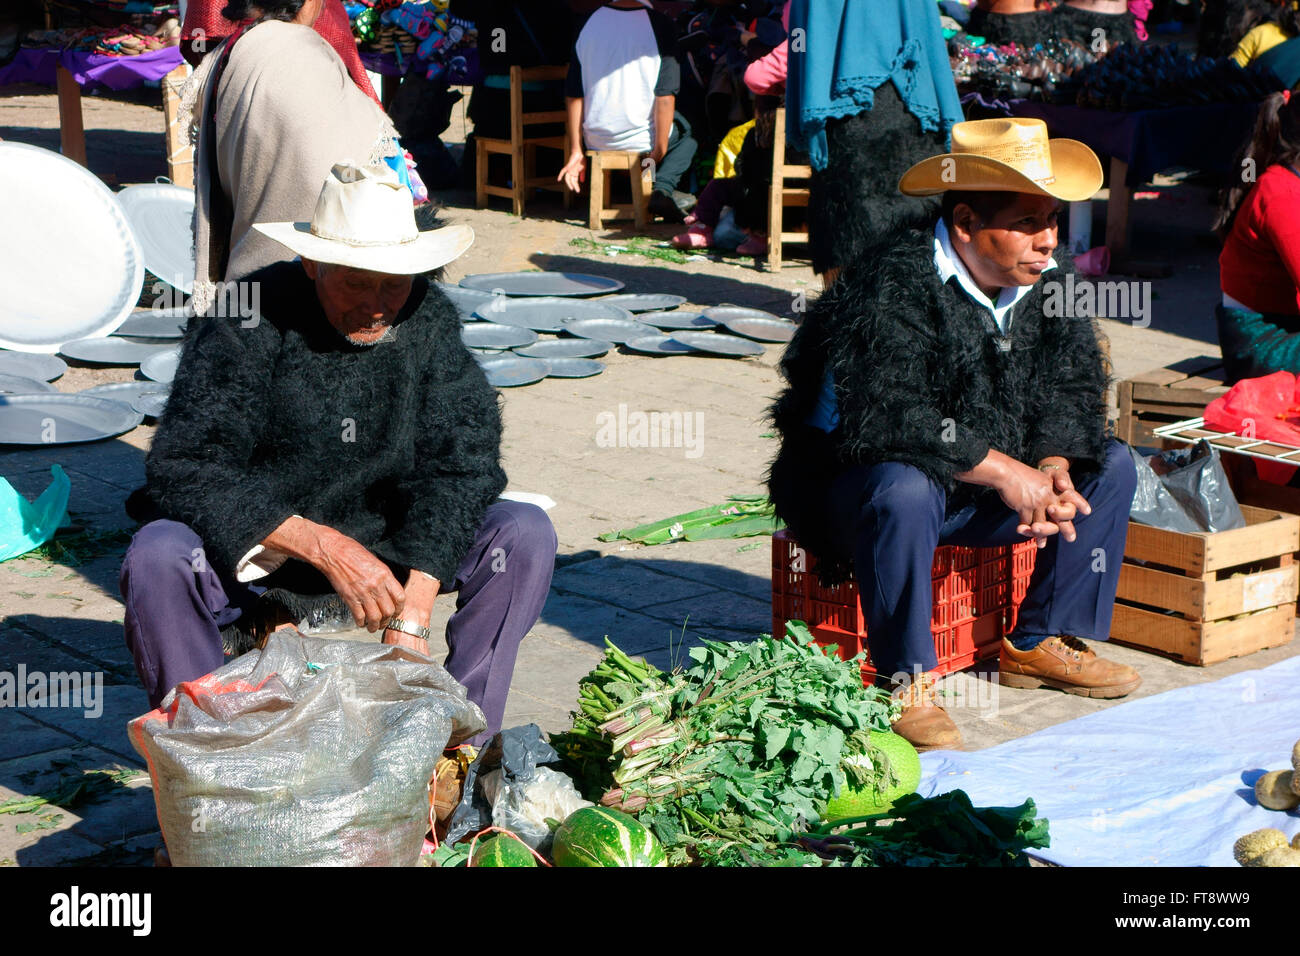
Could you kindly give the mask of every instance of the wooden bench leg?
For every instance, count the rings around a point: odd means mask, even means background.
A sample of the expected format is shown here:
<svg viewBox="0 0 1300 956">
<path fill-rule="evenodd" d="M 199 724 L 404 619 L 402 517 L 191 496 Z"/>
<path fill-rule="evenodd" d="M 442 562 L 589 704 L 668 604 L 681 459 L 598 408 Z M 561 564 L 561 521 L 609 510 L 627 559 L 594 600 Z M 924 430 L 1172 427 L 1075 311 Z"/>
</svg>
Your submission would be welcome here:
<svg viewBox="0 0 1300 956">
<path fill-rule="evenodd" d="M 522 218 L 524 214 L 525 196 L 525 184 L 528 173 L 528 165 L 525 155 L 528 147 L 524 146 L 515 146 L 511 153 L 512 185 L 512 209 L 515 216 Z"/>
<path fill-rule="evenodd" d="M 67 69 L 60 65 L 56 68 L 58 105 L 60 115 L 61 151 L 64 156 L 83 166 L 87 166 L 87 162 L 80 89 L 74 77 Z"/>
<path fill-rule="evenodd" d="M 476 185 L 476 208 L 486 208 L 488 201 L 488 195 L 486 189 L 489 170 L 490 154 L 487 149 L 484 141 L 476 137 L 476 167 L 475 171 Z"/>
<path fill-rule="evenodd" d="M 782 241 L 783 219 L 783 180 L 774 180 L 769 191 L 768 240 L 767 265 L 773 271 L 780 271 L 782 262 Z"/>
<path fill-rule="evenodd" d="M 589 184 L 589 229 L 595 231 L 601 228 L 603 210 L 607 183 L 600 152 L 593 152 L 590 157 Z"/>
<path fill-rule="evenodd" d="M 1129 213 L 1131 198 L 1131 191 L 1126 182 L 1129 164 L 1117 157 L 1112 157 L 1110 169 L 1110 182 L 1106 226 L 1106 245 L 1110 252 L 1112 260 L 1124 259 L 1128 254 Z"/>
<path fill-rule="evenodd" d="M 650 174 L 649 167 L 642 165 L 639 157 L 634 157 L 630 160 L 629 171 L 633 209 L 633 216 L 635 225 L 638 230 L 644 230 L 649 220 L 648 208 L 649 196 L 653 188 L 653 180 Z"/>
</svg>

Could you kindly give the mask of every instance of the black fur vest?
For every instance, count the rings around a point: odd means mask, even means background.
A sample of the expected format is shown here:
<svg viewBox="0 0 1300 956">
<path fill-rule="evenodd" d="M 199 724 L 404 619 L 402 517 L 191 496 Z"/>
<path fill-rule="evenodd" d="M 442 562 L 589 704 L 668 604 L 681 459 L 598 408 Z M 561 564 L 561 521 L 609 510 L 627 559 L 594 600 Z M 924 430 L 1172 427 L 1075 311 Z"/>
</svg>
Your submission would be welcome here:
<svg viewBox="0 0 1300 956">
<path fill-rule="evenodd" d="M 947 491 L 949 514 L 989 491 L 956 480 L 955 475 L 976 466 L 992 448 L 1031 465 L 1052 454 L 1069 458 L 1076 482 L 1099 470 L 1105 439 L 1105 393 L 1109 381 L 1094 319 L 1068 317 L 1046 303 L 1053 285 L 1075 271 L 1063 246 L 1053 254 L 1057 265 L 1013 308 L 1007 337 L 1001 336 L 988 309 L 973 301 L 954 278 L 943 284 L 933 262 L 933 220 L 903 226 L 866 251 L 811 308 L 783 357 L 780 369 L 788 384 L 770 410 L 782 443 L 769 474 L 769 493 L 778 513 L 802 545 L 834 565 L 849 557 L 834 554 L 827 533 L 827 493 L 834 476 L 850 465 L 894 461 L 916 466 Z M 833 376 L 841 423 L 830 435 L 805 423 L 816 406 L 828 368 Z"/>
</svg>

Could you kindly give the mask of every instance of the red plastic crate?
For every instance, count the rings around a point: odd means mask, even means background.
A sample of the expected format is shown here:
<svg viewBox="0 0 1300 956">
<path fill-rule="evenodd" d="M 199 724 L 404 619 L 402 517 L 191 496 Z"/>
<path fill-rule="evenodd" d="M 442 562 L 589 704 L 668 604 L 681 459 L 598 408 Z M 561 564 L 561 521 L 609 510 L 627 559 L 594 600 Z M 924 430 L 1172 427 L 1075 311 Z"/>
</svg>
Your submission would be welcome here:
<svg viewBox="0 0 1300 956">
<path fill-rule="evenodd" d="M 1032 540 L 1013 547 L 1011 557 L 1011 598 L 1007 611 L 1006 633 L 1010 633 L 1016 626 L 1019 608 L 1026 594 L 1034 568 L 1038 549 Z"/>
<path fill-rule="evenodd" d="M 939 673 L 951 673 L 997 655 L 1001 639 L 1014 625 L 1015 608 L 1026 590 L 1036 550 L 1032 541 L 1007 547 L 975 549 L 945 546 L 937 549 L 932 567 L 933 631 Z M 787 532 L 779 531 L 773 536 L 772 606 L 774 635 L 783 634 L 786 620 L 803 620 L 821 646 L 836 645 L 845 660 L 866 652 L 867 658 L 862 667 L 864 683 L 871 682 L 876 672 L 870 664 L 865 622 L 854 582 L 848 581 L 832 587 L 822 587 L 817 580 L 815 557 L 797 545 Z"/>
</svg>

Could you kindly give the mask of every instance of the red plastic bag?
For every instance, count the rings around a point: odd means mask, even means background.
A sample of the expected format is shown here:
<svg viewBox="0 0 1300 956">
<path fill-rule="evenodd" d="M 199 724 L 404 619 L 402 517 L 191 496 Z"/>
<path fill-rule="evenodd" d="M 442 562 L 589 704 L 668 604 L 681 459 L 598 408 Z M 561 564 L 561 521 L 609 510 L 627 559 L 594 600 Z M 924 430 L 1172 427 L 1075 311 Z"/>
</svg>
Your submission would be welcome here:
<svg viewBox="0 0 1300 956">
<path fill-rule="evenodd" d="M 1291 372 L 1279 371 L 1266 376 L 1242 380 L 1230 388 L 1228 392 L 1208 404 L 1203 420 L 1209 428 L 1266 441 L 1274 441 L 1300 447 L 1300 380 Z M 1256 469 L 1261 479 L 1276 484 L 1286 484 L 1297 470 L 1294 466 L 1256 459 Z"/>
</svg>

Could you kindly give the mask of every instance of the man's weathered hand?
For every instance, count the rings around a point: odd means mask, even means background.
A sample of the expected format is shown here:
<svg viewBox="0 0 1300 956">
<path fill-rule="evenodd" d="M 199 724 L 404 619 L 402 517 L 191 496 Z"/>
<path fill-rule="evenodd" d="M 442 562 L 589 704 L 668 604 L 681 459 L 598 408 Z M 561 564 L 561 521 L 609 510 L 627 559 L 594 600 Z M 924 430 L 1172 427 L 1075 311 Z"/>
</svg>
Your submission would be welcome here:
<svg viewBox="0 0 1300 956">
<path fill-rule="evenodd" d="M 357 624 L 372 632 L 376 631 L 389 619 L 401 613 L 405 600 L 404 591 L 388 567 L 366 548 L 353 538 L 332 530 L 323 535 L 317 567 L 325 576 L 352 613 Z"/>
<path fill-rule="evenodd" d="M 1058 524 L 1061 533 L 1066 541 L 1073 542 L 1077 536 L 1073 523 L 1078 514 L 1087 515 L 1091 513 L 1091 507 L 1084 497 L 1075 489 L 1067 468 L 1063 466 L 1044 468 L 1040 463 L 1040 468 L 1051 478 L 1054 492 L 1058 495 L 1058 502 L 1047 510 L 1048 516 Z"/>
<path fill-rule="evenodd" d="M 1049 509 L 1060 504 L 1052 477 L 1037 469 L 1016 461 L 1010 461 L 1004 479 L 996 487 L 1004 503 L 1019 515 L 1021 521 L 1016 530 L 1022 535 L 1038 539 L 1040 548 L 1045 545 L 1047 537 L 1059 531 L 1058 523 L 1050 516 Z"/>
</svg>

